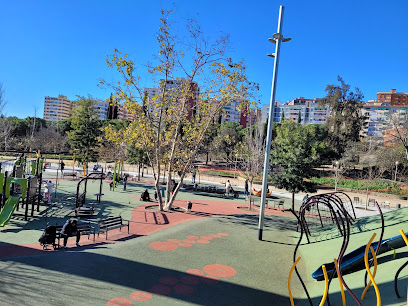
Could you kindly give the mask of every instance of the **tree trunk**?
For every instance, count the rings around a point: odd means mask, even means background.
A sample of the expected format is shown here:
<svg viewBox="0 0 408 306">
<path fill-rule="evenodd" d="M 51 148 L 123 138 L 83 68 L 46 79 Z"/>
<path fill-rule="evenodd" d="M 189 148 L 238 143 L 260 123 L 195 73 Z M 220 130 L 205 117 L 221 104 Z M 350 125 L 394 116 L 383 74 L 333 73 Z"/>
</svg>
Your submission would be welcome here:
<svg viewBox="0 0 408 306">
<path fill-rule="evenodd" d="M 206 160 L 205 165 L 208 166 L 209 156 L 209 152 L 206 152 Z"/>
<path fill-rule="evenodd" d="M 369 189 L 367 185 L 366 192 L 366 201 L 365 210 L 368 210 L 368 201 L 369 193 L 368 195 Z"/>
<path fill-rule="evenodd" d="M 139 161 L 138 166 L 138 181 L 140 181 L 140 168 L 141 166 Z"/>
<path fill-rule="evenodd" d="M 292 209 L 294 212 L 295 208 L 295 193 L 292 192 Z"/>
</svg>

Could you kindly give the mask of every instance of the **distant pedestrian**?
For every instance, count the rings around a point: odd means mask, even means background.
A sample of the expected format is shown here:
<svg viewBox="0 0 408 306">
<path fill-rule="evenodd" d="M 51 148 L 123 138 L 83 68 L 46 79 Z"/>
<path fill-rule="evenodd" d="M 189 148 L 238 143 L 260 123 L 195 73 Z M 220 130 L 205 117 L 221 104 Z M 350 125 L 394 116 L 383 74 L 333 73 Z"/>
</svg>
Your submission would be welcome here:
<svg viewBox="0 0 408 306">
<path fill-rule="evenodd" d="M 113 185 L 113 181 L 110 181 L 109 185 L 110 187 L 110 191 L 112 191 Z"/>
<path fill-rule="evenodd" d="M 249 189 L 248 182 L 248 178 L 247 180 L 246 178 L 244 187 L 245 189 L 245 195 L 249 195 L 248 187 Z"/>
<path fill-rule="evenodd" d="M 305 202 L 309 197 L 309 195 L 307 194 L 304 196 L 302 201 Z"/>
<path fill-rule="evenodd" d="M 126 191 L 127 184 L 128 176 L 129 175 L 125 174 L 123 180 L 123 187 L 124 189 L 122 190 Z"/>
<path fill-rule="evenodd" d="M 225 187 L 225 194 L 229 195 L 228 194 L 230 193 L 231 189 L 231 184 L 229 180 L 227 180 Z"/>
<path fill-rule="evenodd" d="M 190 201 L 188 201 L 187 204 L 187 212 L 190 213 L 192 208 L 193 203 Z"/>
<path fill-rule="evenodd" d="M 60 167 L 61 171 L 63 171 L 65 167 L 65 163 L 61 160 Z"/>
<path fill-rule="evenodd" d="M 53 181 L 46 181 L 45 185 L 44 198 L 48 202 L 46 203 L 51 204 L 51 196 L 53 192 L 53 189 L 55 185 L 51 182 Z"/>
<path fill-rule="evenodd" d="M 194 167 L 192 171 L 192 184 L 195 184 L 196 174 L 196 167 Z"/>
</svg>

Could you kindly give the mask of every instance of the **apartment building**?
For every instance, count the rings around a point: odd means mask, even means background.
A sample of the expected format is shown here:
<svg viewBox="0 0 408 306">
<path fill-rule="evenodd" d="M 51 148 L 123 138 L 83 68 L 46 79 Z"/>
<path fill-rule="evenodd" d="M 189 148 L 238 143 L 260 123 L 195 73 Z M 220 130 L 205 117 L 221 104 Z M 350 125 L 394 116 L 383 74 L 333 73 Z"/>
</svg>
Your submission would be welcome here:
<svg viewBox="0 0 408 306">
<path fill-rule="evenodd" d="M 187 99 L 188 111 L 187 115 L 187 119 L 191 118 L 195 111 L 196 102 L 199 98 L 200 90 L 198 84 L 194 82 L 190 82 L 190 84 L 188 84 L 191 95 Z M 167 90 L 174 91 L 174 96 L 177 100 L 177 91 L 184 90 L 183 86 L 187 80 L 183 79 L 178 79 L 174 80 L 166 80 L 166 86 Z M 160 99 L 161 89 L 156 87 L 152 87 L 150 88 L 145 88 L 144 91 L 150 102 L 154 99 Z M 153 114 L 154 108 L 153 103 L 149 103 L 148 111 Z M 164 80 L 159 81 L 164 83 Z"/>
<path fill-rule="evenodd" d="M 70 100 L 65 96 L 60 95 L 57 97 L 52 97 L 46 96 L 44 102 L 44 114 L 43 118 L 46 120 L 58 121 L 70 118 L 71 114 L 71 110 L 75 107 L 75 102 Z M 109 101 L 98 100 L 95 106 L 95 111 L 97 115 L 100 120 L 106 120 L 109 106 Z M 126 119 L 130 120 L 133 118 L 133 114 L 128 111 L 124 105 L 118 105 L 118 119 Z"/>
<path fill-rule="evenodd" d="M 377 102 L 385 105 L 396 106 L 408 106 L 408 92 L 396 92 L 396 89 L 392 89 L 388 92 L 377 92 Z"/>
<path fill-rule="evenodd" d="M 307 99 L 303 97 L 298 97 L 296 99 L 282 103 L 279 101 L 275 101 L 274 117 L 273 122 L 281 122 L 283 117 L 290 120 L 298 121 L 300 116 L 300 121 L 302 125 L 315 124 L 325 124 L 329 115 L 330 115 L 330 111 L 328 106 L 320 106 L 318 103 L 319 99 L 316 98 L 312 99 Z M 262 114 L 262 121 L 265 123 L 269 115 L 269 105 L 263 105 Z"/>
<path fill-rule="evenodd" d="M 52 97 L 46 96 L 44 100 L 44 114 L 43 118 L 47 120 L 57 121 L 67 119 L 70 117 L 70 112 L 73 106 L 72 102 L 65 96 L 61 95 L 58 95 L 58 97 Z"/>
<path fill-rule="evenodd" d="M 402 123 L 407 119 L 408 111 L 408 105 L 391 105 L 389 101 L 384 101 L 370 100 L 364 104 L 363 109 L 363 114 L 365 118 L 365 124 L 362 133 L 363 136 L 372 136 L 387 137 L 386 134 L 388 130 L 393 129 L 393 124 L 397 123 Z"/>
</svg>

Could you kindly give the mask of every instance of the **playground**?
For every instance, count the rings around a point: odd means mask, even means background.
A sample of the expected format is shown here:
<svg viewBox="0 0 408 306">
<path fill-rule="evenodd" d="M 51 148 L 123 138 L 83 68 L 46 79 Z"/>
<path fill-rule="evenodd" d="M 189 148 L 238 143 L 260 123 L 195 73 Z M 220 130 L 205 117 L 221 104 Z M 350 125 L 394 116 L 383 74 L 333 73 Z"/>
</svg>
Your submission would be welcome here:
<svg viewBox="0 0 408 306">
<path fill-rule="evenodd" d="M 321 198 L 309 197 L 309 204 L 302 203 L 303 195 L 296 198 L 295 209 L 299 218 L 304 211 L 306 227 L 289 211 L 289 198 L 273 191 L 271 195 L 275 201 L 285 200 L 285 210 L 270 203 L 265 211 L 265 224 L 262 241 L 257 240 L 259 210 L 255 201 L 253 210 L 247 210 L 248 204 L 239 186 L 234 186 L 239 198 L 219 196 L 206 191 L 222 186 L 211 182 L 200 182 L 210 187 L 199 191 L 180 189 L 173 212 L 161 212 L 155 209 L 156 201 L 140 202 L 140 194 L 147 189 L 153 199 L 153 183 L 151 177 L 145 176 L 139 181 L 129 179 L 125 191 L 122 180 L 112 191 L 109 187 L 110 179 L 95 174 L 76 178 L 68 176 L 56 180 L 57 171 L 36 171 L 41 161 L 26 163 L 21 159 L 22 171 L 31 175 L 26 178 L 16 178 L 8 173 L 2 180 L 6 190 L 2 193 L 2 226 L 0 230 L 0 298 L 3 305 L 135 305 L 144 303 L 151 305 L 291 305 L 287 279 L 295 260 L 301 257 L 296 267 L 306 287 L 313 305 L 319 305 L 325 292 L 325 282 L 314 279 L 312 274 L 322 266 L 338 258 L 346 237 L 348 241 L 346 254 L 367 245 L 375 232 L 377 243 L 382 229 L 381 216 L 372 205 L 369 214 L 361 214 L 362 209 L 355 208 L 356 215 L 352 214 L 351 205 L 343 195 L 339 201 L 346 207 L 333 211 L 345 213 L 337 218 L 330 217 L 330 210 L 316 204 Z M 398 247 L 378 255 L 375 279 L 382 305 L 405 305 L 407 300 L 407 270 L 402 270 L 398 277 L 399 299 L 394 291 L 394 278 L 397 271 L 407 260 L 408 247 L 401 243 Z M 62 226 L 67 219 L 77 217 L 79 223 L 89 223 L 92 229 L 90 235 L 82 234 L 79 247 L 75 247 L 75 238 L 68 238 L 68 249 L 43 248 L 38 241 L 47 224 Z M 379 299 L 372 285 L 363 299 L 365 268 L 361 269 L 342 275 L 346 284 L 364 305 L 375 305 Z M 394 210 L 382 208 L 384 223 L 383 240 L 398 236 L 401 230 L 406 231 L 407 207 Z M 294 305 L 311 305 L 297 275 L 292 273 L 290 285 Z M 50 180 L 56 184 L 51 203 L 37 200 L 44 190 L 42 183 L 36 183 L 36 190 L 30 177 L 37 177 L 41 180 Z M 343 305 L 339 280 L 335 276 L 330 283 L 329 299 L 330 305 Z M 126 226 L 110 229 L 98 235 L 101 220 L 114 217 L 123 219 Z M 345 288 L 345 304 L 356 305 L 355 301 Z M 191 212 L 187 213 L 187 201 L 192 201 Z M 300 240 L 303 228 L 306 232 Z M 348 226 L 350 235 L 346 235 Z"/>
</svg>

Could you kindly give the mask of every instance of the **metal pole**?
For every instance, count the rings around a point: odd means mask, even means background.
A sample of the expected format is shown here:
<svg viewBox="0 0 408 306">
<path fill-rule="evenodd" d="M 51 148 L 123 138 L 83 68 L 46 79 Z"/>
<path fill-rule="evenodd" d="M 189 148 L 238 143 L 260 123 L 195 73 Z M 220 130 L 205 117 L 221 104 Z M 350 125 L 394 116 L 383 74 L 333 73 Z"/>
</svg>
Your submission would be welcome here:
<svg viewBox="0 0 408 306">
<path fill-rule="evenodd" d="M 335 192 L 337 192 L 338 175 L 338 166 L 339 164 L 337 160 L 336 163 L 336 169 L 335 184 Z"/>
<path fill-rule="evenodd" d="M 269 166 L 269 159 L 272 136 L 272 130 L 274 118 L 275 97 L 276 93 L 276 87 L 278 71 L 279 58 L 279 54 L 282 37 L 282 26 L 283 20 L 284 6 L 280 6 L 278 27 L 277 34 L 275 38 L 276 39 L 275 58 L 272 82 L 270 103 L 269 112 L 268 127 L 266 145 L 265 155 L 263 176 L 262 183 L 262 188 L 259 219 L 258 232 L 258 240 L 262 240 L 262 237 L 264 224 L 265 204 L 267 188 L 267 182 Z"/>
<path fill-rule="evenodd" d="M 395 164 L 396 164 L 395 173 L 395 181 L 397 181 L 397 175 L 398 165 L 398 161 L 396 161 Z"/>
</svg>

